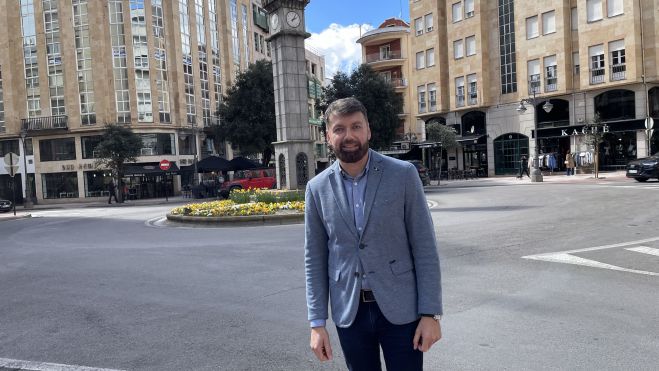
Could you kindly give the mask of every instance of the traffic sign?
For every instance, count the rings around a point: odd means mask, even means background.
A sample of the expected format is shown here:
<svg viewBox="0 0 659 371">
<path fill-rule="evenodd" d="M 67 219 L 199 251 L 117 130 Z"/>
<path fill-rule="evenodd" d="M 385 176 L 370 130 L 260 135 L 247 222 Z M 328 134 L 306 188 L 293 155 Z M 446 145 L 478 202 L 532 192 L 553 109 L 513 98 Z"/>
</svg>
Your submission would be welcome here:
<svg viewBox="0 0 659 371">
<path fill-rule="evenodd" d="M 19 159 L 18 155 L 14 154 L 16 153 L 9 152 L 7 153 L 6 153 L 4 157 L 4 161 L 5 165 L 9 166 L 13 166 L 18 165 Z"/>
<path fill-rule="evenodd" d="M 14 177 L 18 172 L 18 165 L 14 165 L 10 166 L 5 165 L 4 167 L 7 172 L 10 176 L 10 177 Z"/>
<path fill-rule="evenodd" d="M 164 159 L 160 161 L 159 166 L 161 170 L 166 171 L 170 169 L 171 165 L 170 161 Z"/>
</svg>

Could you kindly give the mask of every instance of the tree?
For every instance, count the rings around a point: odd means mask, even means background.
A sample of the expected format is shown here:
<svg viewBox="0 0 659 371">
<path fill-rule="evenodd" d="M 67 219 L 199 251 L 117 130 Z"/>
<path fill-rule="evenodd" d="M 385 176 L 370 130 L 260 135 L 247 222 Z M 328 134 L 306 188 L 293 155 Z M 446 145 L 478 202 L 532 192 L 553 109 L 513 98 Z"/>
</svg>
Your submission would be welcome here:
<svg viewBox="0 0 659 371">
<path fill-rule="evenodd" d="M 98 155 L 98 157 L 95 163 L 96 167 L 110 169 L 114 177 L 119 180 L 123 178 L 124 172 L 124 164 L 128 162 L 135 162 L 140 153 L 142 146 L 142 141 L 141 137 L 133 132 L 130 127 L 117 124 L 106 124 L 101 140 L 95 149 Z M 120 202 L 123 202 L 123 192 L 119 191 L 118 193 Z M 119 187 L 119 183 L 115 183 Z"/>
<path fill-rule="evenodd" d="M 456 133 L 454 129 L 435 121 L 434 121 L 426 125 L 426 138 L 430 141 L 439 142 L 440 146 L 439 166 L 441 171 L 442 158 L 443 152 L 443 148 L 450 149 L 457 147 L 458 143 L 456 137 Z"/>
<path fill-rule="evenodd" d="M 330 85 L 324 89 L 324 97 L 320 107 L 324 112 L 328 105 L 334 100 L 353 96 L 362 102 L 366 109 L 371 130 L 371 138 L 370 143 L 373 148 L 387 148 L 395 138 L 396 131 L 400 124 L 398 116 L 403 110 L 403 97 L 396 93 L 392 85 L 366 64 L 362 64 L 349 76 L 341 71 L 336 73 Z"/>
<path fill-rule="evenodd" d="M 584 141 L 587 145 L 594 148 L 594 167 L 595 179 L 599 178 L 599 150 L 600 144 L 604 142 L 604 124 L 602 124 L 599 114 L 600 113 L 596 113 L 592 121 L 586 124 L 583 129 L 586 133 Z"/>
<path fill-rule="evenodd" d="M 215 127 L 215 133 L 219 140 L 228 141 L 238 146 L 242 154 L 262 154 L 263 166 L 269 163 L 274 151 L 272 144 L 277 140 L 272 65 L 269 61 L 261 60 L 249 66 L 245 72 L 239 74 L 234 85 L 229 88 L 219 108 L 219 115 L 222 119 L 221 124 Z"/>
</svg>

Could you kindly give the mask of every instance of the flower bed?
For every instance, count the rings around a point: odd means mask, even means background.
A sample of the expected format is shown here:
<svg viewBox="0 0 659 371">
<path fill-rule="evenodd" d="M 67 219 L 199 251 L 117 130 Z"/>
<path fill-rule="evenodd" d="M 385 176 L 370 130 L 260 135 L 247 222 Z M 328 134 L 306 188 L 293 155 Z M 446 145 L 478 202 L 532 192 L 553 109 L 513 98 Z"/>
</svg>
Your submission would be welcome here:
<svg viewBox="0 0 659 371">
<path fill-rule="evenodd" d="M 304 197 L 303 193 L 296 191 L 256 190 L 238 190 L 232 192 L 229 200 L 225 200 L 190 204 L 175 208 L 171 211 L 171 215 L 186 216 L 215 217 L 232 216 L 244 216 L 267 215 L 294 213 L 304 213 L 304 201 L 296 200 L 296 198 Z"/>
</svg>

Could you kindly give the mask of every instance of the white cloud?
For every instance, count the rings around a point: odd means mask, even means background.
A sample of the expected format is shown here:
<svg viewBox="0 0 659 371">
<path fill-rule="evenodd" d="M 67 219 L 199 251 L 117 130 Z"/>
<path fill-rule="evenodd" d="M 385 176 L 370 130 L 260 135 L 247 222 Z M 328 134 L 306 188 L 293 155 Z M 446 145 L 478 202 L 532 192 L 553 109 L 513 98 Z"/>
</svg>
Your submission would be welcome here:
<svg viewBox="0 0 659 371">
<path fill-rule="evenodd" d="M 311 33 L 311 37 L 305 40 L 306 44 L 317 51 L 325 57 L 326 70 L 325 75 L 326 78 L 332 78 L 338 70 L 348 73 L 355 69 L 361 62 L 361 45 L 356 43 L 357 39 L 366 32 L 374 28 L 368 24 L 361 25 L 355 24 L 345 26 L 333 23 L 328 28 L 318 33 Z"/>
</svg>

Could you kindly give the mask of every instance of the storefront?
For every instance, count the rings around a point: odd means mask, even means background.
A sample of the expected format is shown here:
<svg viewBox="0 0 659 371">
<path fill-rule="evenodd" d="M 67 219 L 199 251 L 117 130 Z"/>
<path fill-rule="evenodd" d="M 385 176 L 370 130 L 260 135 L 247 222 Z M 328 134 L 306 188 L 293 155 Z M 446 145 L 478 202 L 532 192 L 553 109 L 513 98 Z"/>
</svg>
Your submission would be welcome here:
<svg viewBox="0 0 659 371">
<path fill-rule="evenodd" d="M 125 185 L 127 193 L 127 199 L 163 198 L 167 195 L 172 196 L 175 190 L 174 185 L 174 177 L 179 173 L 179 168 L 175 162 L 170 162 L 171 166 L 167 172 L 160 170 L 158 162 L 150 162 L 148 163 L 139 163 L 126 165 L 123 181 Z"/>
<path fill-rule="evenodd" d="M 494 148 L 495 175 L 516 175 L 520 174 L 520 161 L 522 156 L 529 156 L 529 138 L 523 134 L 515 133 L 507 133 L 495 138 L 493 142 Z"/>
</svg>

